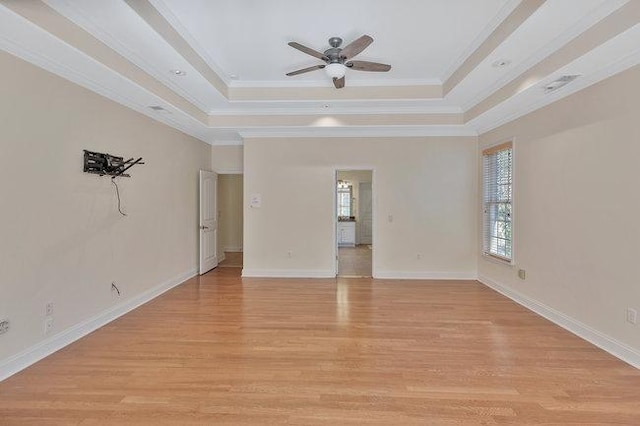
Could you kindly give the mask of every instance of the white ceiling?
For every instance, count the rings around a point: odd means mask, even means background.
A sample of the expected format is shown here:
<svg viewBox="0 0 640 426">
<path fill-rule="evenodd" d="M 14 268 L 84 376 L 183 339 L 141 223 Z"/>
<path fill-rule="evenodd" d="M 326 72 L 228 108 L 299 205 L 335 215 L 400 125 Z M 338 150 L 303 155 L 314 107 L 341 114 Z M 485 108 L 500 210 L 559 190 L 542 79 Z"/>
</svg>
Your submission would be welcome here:
<svg viewBox="0 0 640 426">
<path fill-rule="evenodd" d="M 619 2 L 596 0 L 563 0 L 548 2 L 519 27 L 513 34 L 493 51 L 485 60 L 481 62 L 467 78 L 449 94 L 452 101 L 468 108 L 496 89 L 504 79 L 508 80 L 530 68 L 534 64 L 554 51 L 564 38 L 574 37 L 593 25 L 619 7 L 624 2 Z M 492 63 L 500 59 L 507 59 L 511 62 L 507 68 L 493 68 Z M 579 9 L 583 13 L 575 13 Z"/>
<path fill-rule="evenodd" d="M 0 0 L 0 48 L 211 144 L 241 143 L 242 136 L 388 136 L 478 134 L 640 63 L 640 0 L 409 0 L 328 0 L 321 2 L 306 0 L 56 0 L 17 2 Z M 290 78 L 284 73 L 321 62 L 286 45 L 294 40 L 320 51 L 326 49 L 329 36 L 341 36 L 347 42 L 367 33 L 376 41 L 356 58 L 392 64 L 390 73 L 347 72 L 347 89 L 336 90 L 322 70 Z M 578 80 L 548 96 L 540 87 L 563 74 L 580 74 Z M 346 117 L 320 121 L 334 124 L 320 126 L 302 116 Z M 428 87 L 443 90 L 443 96 L 413 95 Z M 529 12 L 520 23 L 513 16 L 529 7 Z M 498 60 L 508 60 L 510 65 L 496 69 L 492 64 Z M 161 105 L 167 110 L 159 114 L 148 109 L 152 105 Z M 171 74 L 172 68 L 187 71 L 183 78 Z M 483 51 L 483 46 L 494 40 L 496 45 Z M 370 122 L 356 117 L 373 116 Z M 93 36 L 104 44 L 96 46 Z"/>
<path fill-rule="evenodd" d="M 363 34 L 373 35 L 375 41 L 357 59 L 379 61 L 392 64 L 392 71 L 384 74 L 349 71 L 349 81 L 442 81 L 453 64 L 503 9 L 510 7 L 509 0 L 348 0 L 326 0 L 320 1 L 298 0 L 255 1 L 203 0 L 153 0 L 154 5 L 176 26 L 181 26 L 201 47 L 210 59 L 229 75 L 236 75 L 239 83 L 262 83 L 266 85 L 286 81 L 285 72 L 321 63 L 319 61 L 286 45 L 290 41 L 296 41 L 322 52 L 328 48 L 328 39 L 333 36 L 344 38 L 343 46 Z M 294 79 L 327 83 L 324 74 L 320 71 L 294 77 Z"/>
</svg>

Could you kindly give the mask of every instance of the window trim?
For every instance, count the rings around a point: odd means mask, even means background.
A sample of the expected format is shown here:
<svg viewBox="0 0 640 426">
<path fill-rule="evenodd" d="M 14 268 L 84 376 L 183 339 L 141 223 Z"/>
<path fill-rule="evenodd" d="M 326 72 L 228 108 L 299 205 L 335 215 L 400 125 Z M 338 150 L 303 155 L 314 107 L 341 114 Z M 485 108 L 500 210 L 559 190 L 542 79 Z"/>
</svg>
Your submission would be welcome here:
<svg viewBox="0 0 640 426">
<path fill-rule="evenodd" d="M 481 254 L 485 259 L 499 264 L 512 266 L 515 265 L 516 253 L 514 241 L 515 241 L 515 219 L 517 216 L 515 213 L 515 200 L 516 196 L 515 185 L 515 155 L 516 149 L 515 138 L 510 138 L 498 143 L 490 146 L 482 150 L 480 158 L 481 164 L 481 179 L 480 183 L 481 189 L 481 206 L 480 206 L 482 217 L 480 249 Z M 485 251 L 486 236 L 485 235 L 485 192 L 484 157 L 509 148 L 512 150 L 511 167 L 511 241 L 511 258 L 504 257 L 496 254 Z"/>
</svg>

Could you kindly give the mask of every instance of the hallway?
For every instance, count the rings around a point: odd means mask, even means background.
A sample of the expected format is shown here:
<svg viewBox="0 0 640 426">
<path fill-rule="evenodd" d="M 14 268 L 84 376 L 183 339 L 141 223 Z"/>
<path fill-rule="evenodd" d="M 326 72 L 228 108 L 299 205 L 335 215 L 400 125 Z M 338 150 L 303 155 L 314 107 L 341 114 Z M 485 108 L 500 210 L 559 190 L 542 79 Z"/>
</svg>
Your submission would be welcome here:
<svg viewBox="0 0 640 426">
<path fill-rule="evenodd" d="M 338 252 L 338 277 L 372 277 L 372 245 L 358 245 L 354 247 L 339 247 Z"/>
</svg>

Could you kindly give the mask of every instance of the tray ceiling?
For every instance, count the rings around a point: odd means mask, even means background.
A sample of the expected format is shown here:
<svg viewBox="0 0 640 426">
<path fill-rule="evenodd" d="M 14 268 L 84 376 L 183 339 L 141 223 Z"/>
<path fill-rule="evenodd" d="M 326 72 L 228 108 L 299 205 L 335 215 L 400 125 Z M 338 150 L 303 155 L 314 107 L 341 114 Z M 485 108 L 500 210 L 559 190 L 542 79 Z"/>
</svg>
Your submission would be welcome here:
<svg viewBox="0 0 640 426">
<path fill-rule="evenodd" d="M 0 48 L 211 144 L 241 143 L 243 137 L 380 136 L 479 134 L 640 63 L 640 2 L 620 0 L 399 0 L 395 2 L 368 0 L 310 2 L 297 0 L 257 1 L 155 0 L 51 0 L 22 2 L 0 0 Z M 376 41 L 356 58 L 392 64 L 389 73 L 370 73 L 347 70 L 347 88 L 337 90 L 322 70 L 287 78 L 284 73 L 321 62 L 286 45 L 294 40 L 320 51 L 328 48 L 327 38 L 340 35 L 347 43 L 366 33 Z M 579 76 L 574 82 L 548 95 L 542 88 L 565 73 Z M 152 110 L 149 106 L 162 106 L 163 111 Z"/>
</svg>

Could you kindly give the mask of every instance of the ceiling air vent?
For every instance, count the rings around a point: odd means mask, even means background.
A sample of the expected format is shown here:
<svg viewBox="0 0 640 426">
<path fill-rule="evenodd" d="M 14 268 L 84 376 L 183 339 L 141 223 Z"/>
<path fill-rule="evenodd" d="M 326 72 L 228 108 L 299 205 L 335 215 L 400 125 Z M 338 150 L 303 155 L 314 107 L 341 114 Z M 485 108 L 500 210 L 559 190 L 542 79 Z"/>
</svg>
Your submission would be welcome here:
<svg viewBox="0 0 640 426">
<path fill-rule="evenodd" d="M 545 93 L 549 93 L 559 89 L 563 87 L 579 77 L 579 75 L 565 75 L 545 85 L 544 88 Z"/>
<path fill-rule="evenodd" d="M 168 110 L 162 106 L 158 105 L 152 105 L 147 107 L 156 113 L 166 115 L 171 114 L 171 112 L 172 111 Z"/>
</svg>

